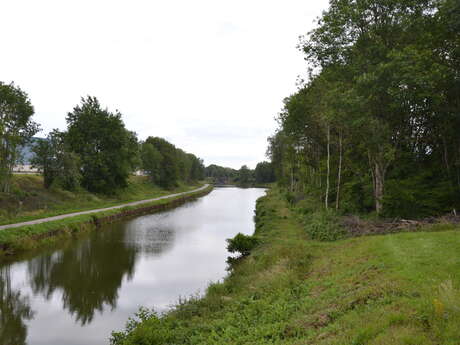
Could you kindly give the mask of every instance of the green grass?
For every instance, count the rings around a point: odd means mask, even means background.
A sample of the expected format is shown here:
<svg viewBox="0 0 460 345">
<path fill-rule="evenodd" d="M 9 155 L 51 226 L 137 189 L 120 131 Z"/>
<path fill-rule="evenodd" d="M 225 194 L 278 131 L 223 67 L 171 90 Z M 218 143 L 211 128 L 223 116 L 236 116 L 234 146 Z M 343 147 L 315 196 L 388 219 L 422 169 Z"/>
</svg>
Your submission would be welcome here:
<svg viewBox="0 0 460 345">
<path fill-rule="evenodd" d="M 170 198 L 158 200 L 134 206 L 129 206 L 117 209 L 94 213 L 86 215 L 81 215 L 54 221 L 39 224 L 8 229 L 0 231 L 0 257 L 7 255 L 17 254 L 21 252 L 38 248 L 69 238 L 73 236 L 77 236 L 81 233 L 95 228 L 97 221 L 113 215 L 123 215 L 132 210 L 136 210 L 156 205 L 166 205 L 170 204 L 176 200 L 183 198 L 185 196 L 176 196 Z M 204 190 L 188 194 L 186 197 L 191 198 L 207 193 L 212 190 L 212 185 Z"/>
<path fill-rule="evenodd" d="M 152 312 L 142 311 L 139 319 L 130 320 L 126 332 L 114 333 L 112 344 L 300 344 L 348 344 L 359 345 L 370 344 L 459 345 L 460 334 L 460 233 L 457 229 L 446 231 L 407 233 L 379 236 L 370 236 L 330 242 L 317 242 L 309 239 L 305 227 L 292 212 L 276 189 L 271 189 L 268 196 L 258 200 L 256 219 L 256 234 L 261 243 L 251 254 L 235 265 L 230 275 L 224 282 L 210 285 L 204 298 L 192 298 L 181 302 L 168 313 L 161 317 Z"/>
<path fill-rule="evenodd" d="M 98 208 L 104 208 L 124 203 L 157 197 L 169 194 L 191 190 L 197 188 L 198 184 L 192 185 L 181 185 L 173 190 L 164 190 L 150 183 L 147 177 L 139 176 L 132 176 L 129 180 L 127 188 L 116 191 L 110 196 L 90 193 L 84 190 L 80 190 L 76 192 L 71 192 L 58 189 L 52 189 L 48 190 L 43 187 L 43 180 L 42 176 L 36 175 L 13 175 L 12 192 L 8 194 L 0 193 L 0 225 L 17 223 L 37 219 Z"/>
</svg>

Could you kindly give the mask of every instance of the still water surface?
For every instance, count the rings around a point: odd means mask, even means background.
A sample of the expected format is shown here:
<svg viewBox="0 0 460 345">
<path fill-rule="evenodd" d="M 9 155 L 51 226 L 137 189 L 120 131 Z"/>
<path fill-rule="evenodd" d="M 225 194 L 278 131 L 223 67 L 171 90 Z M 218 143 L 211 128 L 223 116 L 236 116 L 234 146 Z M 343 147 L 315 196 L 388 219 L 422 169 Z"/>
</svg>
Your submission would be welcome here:
<svg viewBox="0 0 460 345">
<path fill-rule="evenodd" d="M 265 194 L 263 189 L 216 188 L 211 194 L 170 211 L 144 216 L 110 225 L 62 248 L 36 254 L 0 266 L 0 345 L 94 345 L 107 344 L 111 331 L 122 329 L 127 319 L 135 313 L 140 306 L 152 307 L 158 311 L 164 311 L 181 297 L 203 292 L 209 283 L 223 278 L 226 273 L 226 238 L 232 237 L 239 232 L 250 234 L 254 231 L 253 214 L 256 199 Z"/>
</svg>

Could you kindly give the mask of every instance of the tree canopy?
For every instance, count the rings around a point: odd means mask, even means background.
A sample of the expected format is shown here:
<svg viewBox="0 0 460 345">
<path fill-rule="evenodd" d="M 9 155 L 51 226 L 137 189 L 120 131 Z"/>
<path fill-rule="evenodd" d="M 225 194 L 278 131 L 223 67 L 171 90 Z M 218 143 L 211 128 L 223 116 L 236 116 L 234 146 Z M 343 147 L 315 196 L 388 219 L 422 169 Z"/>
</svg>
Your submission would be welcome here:
<svg viewBox="0 0 460 345">
<path fill-rule="evenodd" d="M 459 8 L 458 1 L 412 0 L 331 0 L 329 9 L 319 18 L 317 27 L 300 41 L 300 47 L 312 69 L 309 76 L 296 93 L 286 98 L 279 118 L 280 128 L 269 140 L 268 154 L 272 161 L 278 181 L 293 193 L 306 193 L 316 196 L 326 206 L 353 212 L 368 212 L 374 209 L 377 213 L 389 216 L 418 216 L 442 213 L 460 207 L 460 105 L 459 101 L 460 83 L 458 19 Z"/>
<path fill-rule="evenodd" d="M 136 168 L 138 153 L 138 145 L 135 133 L 128 131 L 125 126 L 118 111 L 114 113 L 102 108 L 97 98 L 88 96 L 87 98 L 82 98 L 81 105 L 77 105 L 66 117 L 68 127 L 66 139 L 71 151 L 77 153 L 81 160 L 82 185 L 90 191 L 96 192 L 109 193 L 118 188 L 127 186 L 128 175 Z"/>
<path fill-rule="evenodd" d="M 6 84 L 0 81 L 0 190 L 4 192 L 9 192 L 10 188 L 10 182 L 13 166 L 22 160 L 20 159 L 18 148 L 26 143 L 33 135 L 39 131 L 39 125 L 32 120 L 34 109 L 27 94 L 18 87 L 13 84 Z"/>
</svg>

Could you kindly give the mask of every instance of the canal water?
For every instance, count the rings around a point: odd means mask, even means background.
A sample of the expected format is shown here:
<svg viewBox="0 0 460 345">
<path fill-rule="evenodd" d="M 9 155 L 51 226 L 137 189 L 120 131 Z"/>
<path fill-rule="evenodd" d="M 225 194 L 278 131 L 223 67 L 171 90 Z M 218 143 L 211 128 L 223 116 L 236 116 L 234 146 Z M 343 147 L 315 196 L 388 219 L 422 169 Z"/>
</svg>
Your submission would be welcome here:
<svg viewBox="0 0 460 345">
<path fill-rule="evenodd" d="M 253 215 L 256 200 L 266 192 L 262 189 L 217 188 L 208 195 L 170 211 L 145 216 L 109 225 L 82 238 L 59 248 L 38 253 L 0 265 L 0 345 L 95 345 L 108 344 L 111 331 L 123 329 L 127 319 L 143 306 L 164 312 L 180 298 L 203 293 L 209 283 L 226 277 L 226 240 L 239 232 L 251 235 L 254 230 Z"/>
</svg>

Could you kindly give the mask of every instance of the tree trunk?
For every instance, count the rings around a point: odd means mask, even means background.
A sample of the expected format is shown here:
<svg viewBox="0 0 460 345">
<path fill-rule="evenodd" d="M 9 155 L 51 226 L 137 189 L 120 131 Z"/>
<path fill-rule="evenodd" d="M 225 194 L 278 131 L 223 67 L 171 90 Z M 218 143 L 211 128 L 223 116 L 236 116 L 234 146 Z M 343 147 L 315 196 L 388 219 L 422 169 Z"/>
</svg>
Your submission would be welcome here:
<svg viewBox="0 0 460 345">
<path fill-rule="evenodd" d="M 443 155 L 444 161 L 446 168 L 447 175 L 449 179 L 451 178 L 450 167 L 449 163 L 447 147 L 446 141 L 443 137 L 442 144 L 443 142 Z"/>
<path fill-rule="evenodd" d="M 342 162 L 342 133 L 340 130 L 339 135 L 339 160 L 338 175 L 337 184 L 336 203 L 336 210 L 338 210 L 340 205 L 340 188 L 341 182 Z"/>
<path fill-rule="evenodd" d="M 376 162 L 374 165 L 374 177 L 375 183 L 374 181 L 375 188 L 374 192 L 375 196 L 375 205 L 377 214 L 380 215 L 382 211 L 383 207 L 384 185 L 385 175 L 385 171 L 386 169 Z"/>
<path fill-rule="evenodd" d="M 327 128 L 327 175 L 326 184 L 325 203 L 325 208 L 328 209 L 328 202 L 330 183 L 330 125 L 328 125 Z"/>
</svg>

